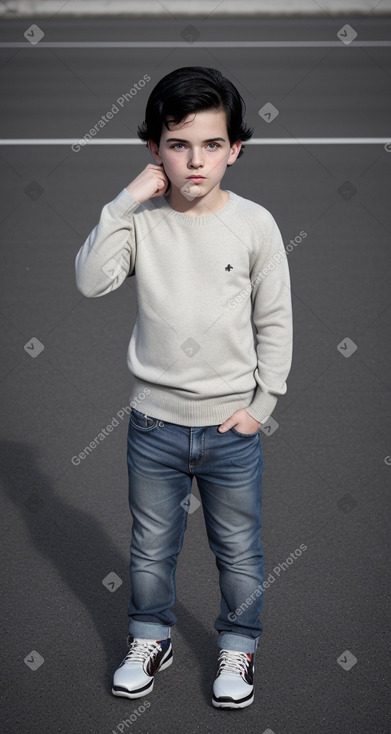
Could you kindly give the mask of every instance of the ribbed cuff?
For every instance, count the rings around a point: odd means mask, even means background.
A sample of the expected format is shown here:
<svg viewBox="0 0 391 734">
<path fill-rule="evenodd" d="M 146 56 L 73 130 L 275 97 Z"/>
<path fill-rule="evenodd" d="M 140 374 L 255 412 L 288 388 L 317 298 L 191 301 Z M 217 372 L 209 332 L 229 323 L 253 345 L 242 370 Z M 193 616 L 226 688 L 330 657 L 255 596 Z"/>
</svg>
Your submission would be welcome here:
<svg viewBox="0 0 391 734">
<path fill-rule="evenodd" d="M 133 213 L 140 205 L 140 202 L 137 200 L 124 188 L 118 195 L 115 199 L 108 203 L 108 207 L 114 211 L 117 216 L 121 216 Z"/>
<path fill-rule="evenodd" d="M 258 388 L 254 398 L 250 405 L 245 410 L 256 420 L 262 424 L 266 422 L 275 408 L 278 399 L 277 396 L 263 392 Z"/>
</svg>

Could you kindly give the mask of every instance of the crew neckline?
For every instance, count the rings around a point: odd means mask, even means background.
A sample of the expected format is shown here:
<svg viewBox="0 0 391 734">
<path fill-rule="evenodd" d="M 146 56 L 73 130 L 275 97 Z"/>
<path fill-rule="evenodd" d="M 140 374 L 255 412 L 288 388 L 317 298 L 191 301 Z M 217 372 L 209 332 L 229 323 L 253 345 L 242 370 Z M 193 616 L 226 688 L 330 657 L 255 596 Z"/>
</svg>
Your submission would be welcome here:
<svg viewBox="0 0 391 734">
<path fill-rule="evenodd" d="M 224 216 L 233 206 L 235 194 L 229 190 L 224 190 L 229 194 L 229 198 L 223 207 L 215 212 L 211 213 L 210 215 L 192 216 L 183 212 L 179 212 L 172 208 L 164 195 L 155 199 L 155 203 L 159 206 L 160 210 L 167 215 L 172 217 L 182 224 L 192 227 L 195 226 L 195 227 L 209 225 L 216 222 L 216 217 Z"/>
</svg>

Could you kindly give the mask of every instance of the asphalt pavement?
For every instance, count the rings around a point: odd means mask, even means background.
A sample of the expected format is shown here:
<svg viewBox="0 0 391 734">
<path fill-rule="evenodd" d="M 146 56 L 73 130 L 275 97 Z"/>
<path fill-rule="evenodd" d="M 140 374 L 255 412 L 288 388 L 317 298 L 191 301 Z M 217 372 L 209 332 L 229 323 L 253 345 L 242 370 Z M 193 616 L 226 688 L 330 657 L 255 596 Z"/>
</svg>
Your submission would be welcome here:
<svg viewBox="0 0 391 734">
<path fill-rule="evenodd" d="M 3 734 L 202 733 L 307 734 L 390 734 L 390 522 L 391 496 L 390 305 L 390 192 L 391 144 L 365 144 L 365 138 L 391 138 L 391 56 L 389 46 L 355 46 L 354 41 L 326 46 L 347 23 L 360 40 L 390 40 L 391 18 L 257 19 L 182 19 L 171 14 L 162 19 L 33 19 L 45 37 L 34 45 L 24 36 L 30 25 L 27 19 L 8 20 L 0 29 L 0 155 L 2 174 L 0 227 L 2 252 L 0 393 L 1 397 L 2 645 L 0 729 Z M 152 78 L 107 121 L 95 139 L 134 139 L 152 86 L 169 71 L 184 65 L 214 66 L 230 77 L 247 103 L 247 123 L 255 128 L 254 138 L 289 138 L 293 144 L 251 144 L 223 178 L 222 186 L 263 205 L 275 216 L 287 248 L 292 284 L 294 355 L 287 391 L 272 414 L 277 424 L 270 436 L 260 432 L 265 457 L 262 535 L 269 583 L 262 618 L 264 629 L 256 657 L 255 704 L 242 711 L 216 711 L 210 702 L 217 657 L 214 627 L 219 601 L 217 568 L 207 542 L 201 506 L 191 514 L 177 573 L 177 625 L 173 631 L 174 665 L 159 675 L 146 703 L 111 696 L 111 676 L 126 651 L 130 518 L 127 502 L 126 447 L 127 411 L 132 379 L 126 365 L 126 351 L 137 312 L 134 278 L 104 298 L 86 299 L 76 290 L 74 259 L 104 207 L 152 160 L 143 145 L 84 145 L 75 153 L 69 142 L 50 145 L 50 140 L 80 140 L 146 73 Z M 323 41 L 317 46 L 227 47 L 194 45 L 194 41 Z M 153 45 L 136 47 L 43 46 L 58 41 L 154 41 Z M 84 459 L 74 459 L 115 418 L 118 424 Z M 258 111 L 269 102 L 280 112 L 269 124 Z M 329 144 L 299 143 L 301 138 L 327 138 Z M 289 562 L 302 543 L 307 549 Z M 22 41 L 26 46 L 1 46 Z M 342 138 L 363 141 L 337 143 Z"/>
</svg>

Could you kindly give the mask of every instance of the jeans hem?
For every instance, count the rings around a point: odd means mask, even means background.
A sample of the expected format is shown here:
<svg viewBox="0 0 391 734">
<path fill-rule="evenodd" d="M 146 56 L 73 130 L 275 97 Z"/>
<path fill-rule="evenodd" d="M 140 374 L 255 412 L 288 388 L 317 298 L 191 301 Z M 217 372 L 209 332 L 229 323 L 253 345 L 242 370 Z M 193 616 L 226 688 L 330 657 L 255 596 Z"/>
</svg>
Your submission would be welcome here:
<svg viewBox="0 0 391 734">
<path fill-rule="evenodd" d="M 218 637 L 217 642 L 219 649 L 225 649 L 239 651 L 239 652 L 254 653 L 258 646 L 259 637 L 257 638 L 253 638 L 229 632 L 221 632 Z"/>
<path fill-rule="evenodd" d="M 129 624 L 128 630 L 129 636 L 140 638 L 144 638 L 158 640 L 170 638 L 170 627 L 158 623 L 146 622 L 141 622 L 133 619 Z"/>
</svg>

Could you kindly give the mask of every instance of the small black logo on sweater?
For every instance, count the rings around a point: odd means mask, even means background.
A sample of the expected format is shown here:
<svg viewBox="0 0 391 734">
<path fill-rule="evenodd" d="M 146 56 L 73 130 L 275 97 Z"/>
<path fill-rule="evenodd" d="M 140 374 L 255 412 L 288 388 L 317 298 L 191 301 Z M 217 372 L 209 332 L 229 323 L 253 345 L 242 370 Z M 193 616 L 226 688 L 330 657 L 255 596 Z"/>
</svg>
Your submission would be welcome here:
<svg viewBox="0 0 391 734">
<path fill-rule="evenodd" d="M 225 270 L 229 272 L 229 271 L 233 269 L 233 265 L 232 267 L 229 263 L 225 268 Z"/>
</svg>

